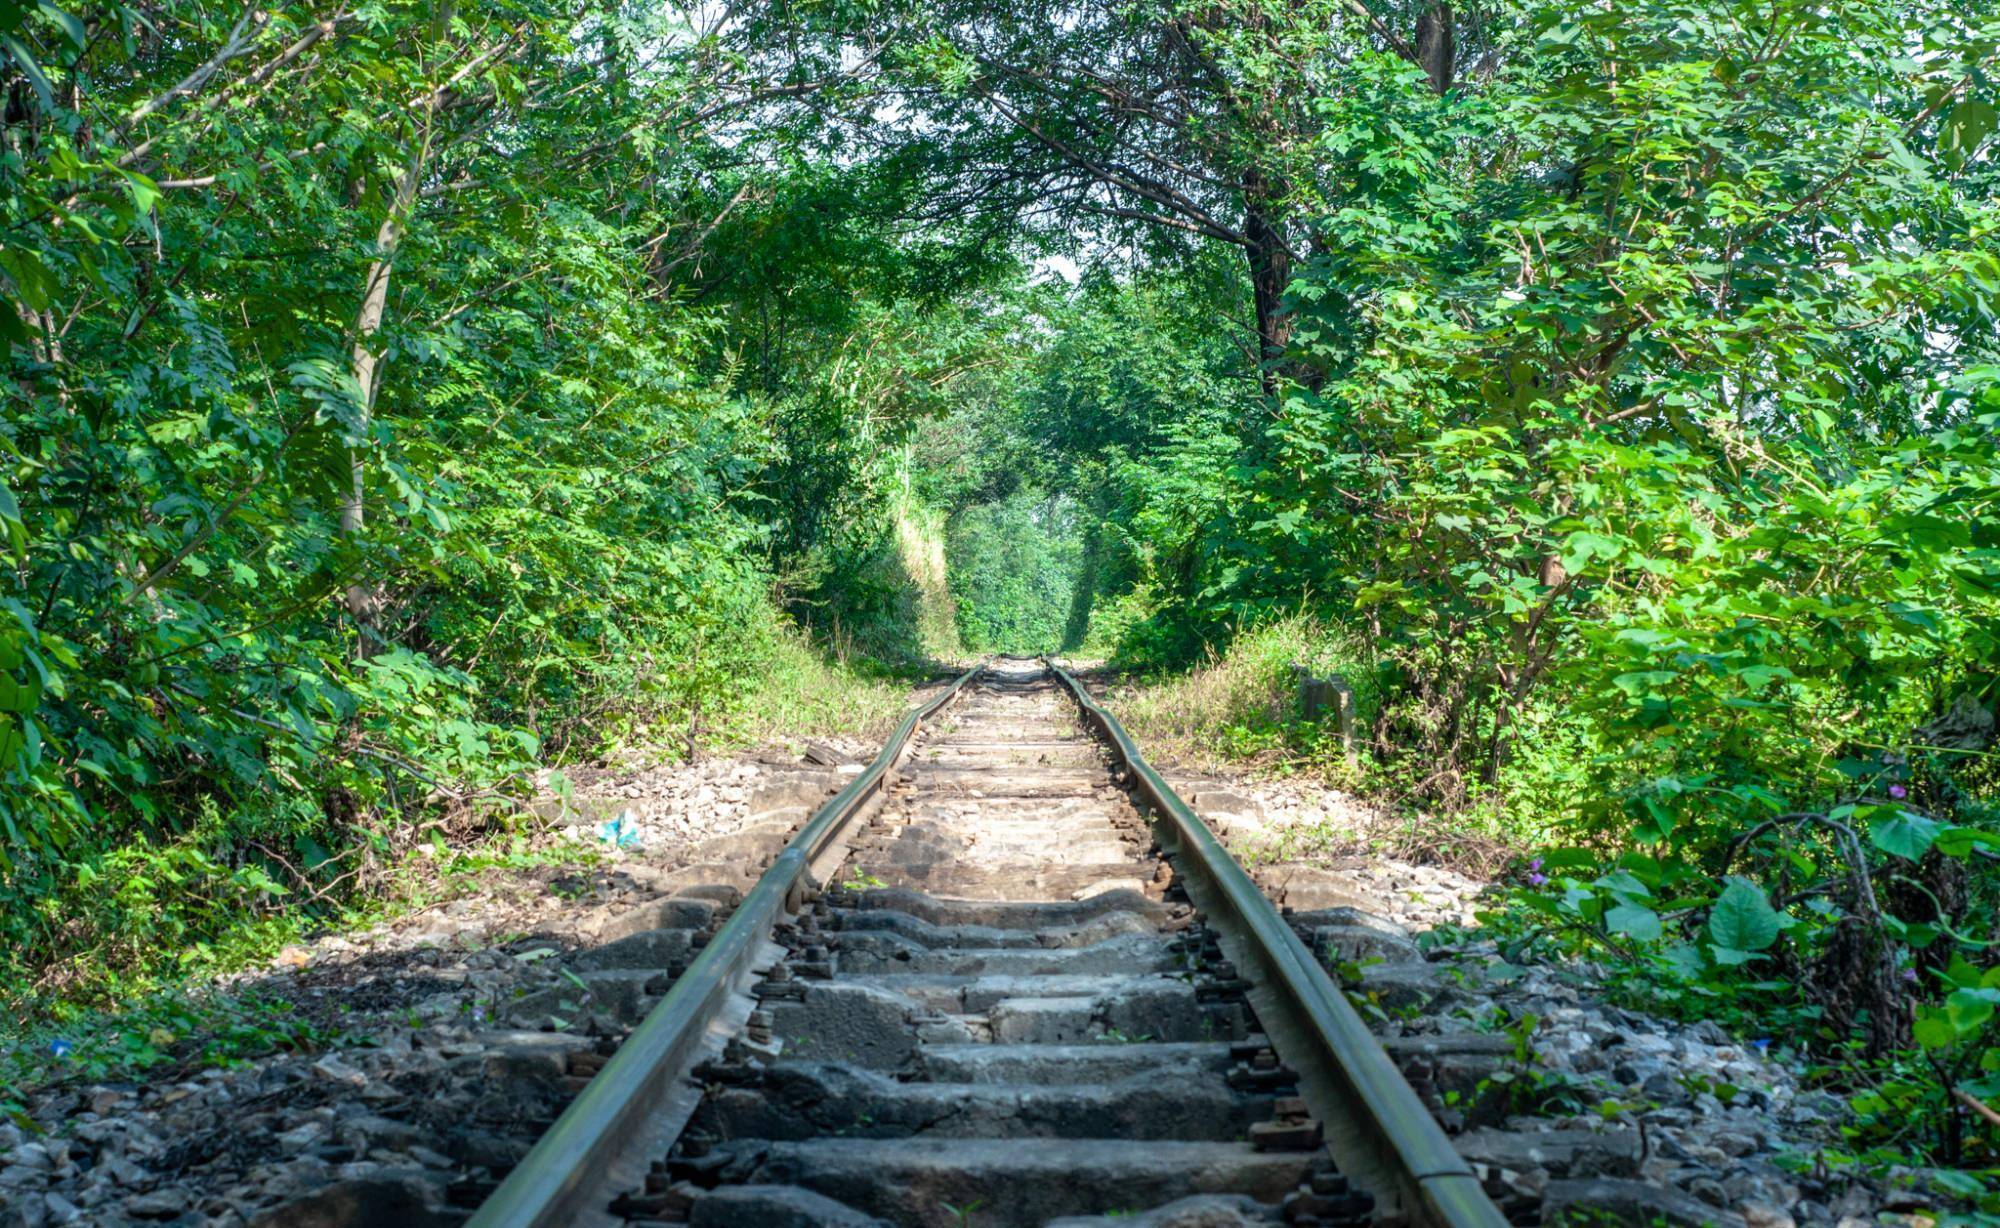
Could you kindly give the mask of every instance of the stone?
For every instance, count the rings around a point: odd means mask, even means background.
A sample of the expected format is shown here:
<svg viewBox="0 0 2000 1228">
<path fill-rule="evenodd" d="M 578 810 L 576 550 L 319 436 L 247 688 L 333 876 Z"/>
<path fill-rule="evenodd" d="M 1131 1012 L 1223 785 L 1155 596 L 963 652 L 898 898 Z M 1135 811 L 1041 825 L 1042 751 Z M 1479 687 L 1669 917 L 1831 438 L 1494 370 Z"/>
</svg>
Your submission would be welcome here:
<svg viewBox="0 0 2000 1228">
<path fill-rule="evenodd" d="M 1543 1199 L 1543 1224 L 1554 1225 L 1609 1223 L 1641 1225 L 1663 1224 L 1678 1228 L 1749 1228 L 1741 1216 L 1708 1205 L 1674 1189 L 1642 1181 L 1603 1177 L 1551 1181 Z"/>
<path fill-rule="evenodd" d="M 286 1152 L 295 1153 L 303 1151 L 326 1139 L 329 1132 L 327 1126 L 321 1122 L 308 1120 L 291 1129 L 276 1134 L 272 1137 Z"/>
<path fill-rule="evenodd" d="M 444 1228 L 458 1221 L 445 1212 L 440 1190 L 435 1184 L 417 1177 L 379 1172 L 348 1178 L 291 1199 L 264 1212 L 251 1222 L 251 1228 L 374 1228 L 381 1225 L 396 1225 L 400 1228 Z"/>
<path fill-rule="evenodd" d="M 1391 964 L 1423 963 L 1423 953 L 1413 940 L 1386 930 L 1363 925 L 1328 925 L 1313 929 L 1311 947 L 1320 957 L 1331 962 L 1347 961 L 1362 963 L 1373 960 Z"/>
<path fill-rule="evenodd" d="M 1283 1223 L 1282 1216 L 1277 1208 L 1246 1197 L 1226 1195 L 1198 1195 L 1181 1199 L 1135 1214 L 1069 1217 L 1050 1220 L 1044 1228 L 1248 1228 Z"/>
<path fill-rule="evenodd" d="M 1189 804 L 1206 820 L 1212 813 L 1241 816 L 1255 816 L 1262 810 L 1255 802 L 1239 793 L 1217 788 L 1198 790 L 1187 797 Z"/>
<path fill-rule="evenodd" d="M 1259 885 L 1289 908 L 1302 911 L 1344 907 L 1365 910 L 1378 903 L 1373 897 L 1358 888 L 1352 875 L 1319 867 L 1287 865 L 1257 867 L 1253 876 Z"/>
<path fill-rule="evenodd" d="M 1392 1011 L 1421 1010 L 1431 1007 L 1434 1002 L 1450 992 L 1430 965 L 1422 963 L 1369 964 L 1361 969 L 1360 991 L 1377 999 L 1384 1008 Z"/>
<path fill-rule="evenodd" d="M 905 998 L 873 986 L 818 981 L 809 983 L 803 1001 L 770 1002 L 773 1033 L 787 1041 L 787 1051 L 814 1059 L 847 1061 L 870 1069 L 897 1069 L 916 1054 L 916 1043 L 904 1026 L 912 1004 Z"/>
<path fill-rule="evenodd" d="M 375 1115 L 361 1115 L 341 1122 L 338 1131 L 340 1139 L 360 1151 L 376 1148 L 401 1149 L 420 1143 L 432 1136 L 431 1132 L 413 1124 Z"/>
<path fill-rule="evenodd" d="M 1636 1129 L 1598 1131 L 1585 1128 L 1562 1128 L 1544 1131 L 1513 1131 L 1481 1127 L 1453 1138 L 1453 1144 L 1467 1160 L 1519 1172 L 1541 1167 L 1557 1178 L 1599 1176 L 1631 1177 L 1639 1170 L 1640 1142 Z"/>
<path fill-rule="evenodd" d="M 1686 1089 L 1675 1075 L 1663 1070 L 1647 1077 L 1640 1085 L 1640 1091 L 1646 1097 L 1665 1107 L 1676 1107 L 1689 1103 L 1690 1098 Z"/>
<path fill-rule="evenodd" d="M 1726 1155 L 1732 1157 L 1742 1157 L 1750 1155 L 1759 1150 L 1759 1144 L 1755 1138 L 1745 1133 L 1734 1131 L 1719 1131 L 1709 1137 L 1711 1144 Z"/>
<path fill-rule="evenodd" d="M 369 1081 L 367 1075 L 344 1062 L 338 1054 L 328 1054 L 312 1064 L 310 1070 L 313 1075 L 325 1081 L 357 1088 L 365 1086 Z"/>
<path fill-rule="evenodd" d="M 0 1157 L 0 1165 L 15 1167 L 34 1172 L 48 1172 L 55 1167 L 47 1145 L 40 1141 L 24 1143 L 16 1147 L 4 1157 Z"/>
<path fill-rule="evenodd" d="M 122 1207 L 125 1213 L 136 1218 L 149 1219 L 166 1219 L 180 1215 L 189 1209 L 191 1201 L 187 1191 L 175 1188 L 168 1188 L 148 1193 L 136 1195 L 125 1200 Z"/>
<path fill-rule="evenodd" d="M 1792 1214 L 1764 1203 L 1753 1201 L 1745 1201 L 1738 1209 L 1749 1228 L 1797 1228 L 1797 1222 Z"/>
<path fill-rule="evenodd" d="M 831 1199 L 796 1186 L 752 1184 L 722 1187 L 704 1193 L 690 1208 L 688 1221 L 692 1228 L 873 1228 L 890 1228 L 887 1222 L 865 1214 Z"/>
</svg>

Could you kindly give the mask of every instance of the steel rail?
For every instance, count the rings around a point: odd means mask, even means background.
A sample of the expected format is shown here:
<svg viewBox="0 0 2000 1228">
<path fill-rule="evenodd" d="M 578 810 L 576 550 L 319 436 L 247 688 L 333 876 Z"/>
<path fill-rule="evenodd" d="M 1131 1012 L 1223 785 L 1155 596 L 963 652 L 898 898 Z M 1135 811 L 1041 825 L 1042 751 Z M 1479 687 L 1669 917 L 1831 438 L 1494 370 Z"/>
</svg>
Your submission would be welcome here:
<svg viewBox="0 0 2000 1228">
<path fill-rule="evenodd" d="M 1238 964 L 1253 962 L 1264 975 L 1250 977 L 1269 1000 L 1256 1002 L 1257 1015 L 1287 1063 L 1299 1071 L 1308 1102 L 1325 1125 L 1335 1160 L 1357 1183 L 1397 1205 L 1410 1224 L 1428 1228 L 1506 1228 L 1507 1221 L 1326 970 L 1200 818 L 1147 761 L 1121 723 L 1066 669 L 1044 658 L 1132 778 L 1133 789 L 1165 819 L 1182 874 Z"/>
<path fill-rule="evenodd" d="M 630 1146 L 644 1137 L 647 1119 L 676 1086 L 689 1077 L 725 1004 L 742 989 L 780 914 L 799 905 L 813 865 L 876 793 L 921 723 L 942 708 L 990 664 L 988 657 L 907 715 L 869 766 L 814 814 L 786 846 L 680 978 L 468 1222 L 468 1228 L 542 1228 L 570 1224 L 592 1209 L 601 1210 L 615 1194 L 602 1180 Z"/>
</svg>

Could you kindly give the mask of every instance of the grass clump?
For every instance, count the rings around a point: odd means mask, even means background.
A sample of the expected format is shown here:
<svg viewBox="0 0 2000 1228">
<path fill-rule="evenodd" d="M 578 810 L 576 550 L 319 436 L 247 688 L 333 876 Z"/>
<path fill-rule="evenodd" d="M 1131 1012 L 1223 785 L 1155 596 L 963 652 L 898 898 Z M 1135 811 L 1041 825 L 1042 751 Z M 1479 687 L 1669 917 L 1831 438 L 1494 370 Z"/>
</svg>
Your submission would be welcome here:
<svg viewBox="0 0 2000 1228">
<path fill-rule="evenodd" d="M 788 631 L 777 636 L 756 688 L 745 695 L 742 706 L 719 732 L 718 744 L 727 746 L 841 736 L 870 740 L 887 736 L 910 703 L 910 680 L 930 673 L 913 666 L 894 670 L 865 657 L 831 658 L 813 647 L 801 634 Z"/>
<path fill-rule="evenodd" d="M 1522 807 L 1503 807 L 1499 790 L 1489 790 L 1461 809 L 1439 811 L 1422 804 L 1412 776 L 1421 766 L 1376 756 L 1373 750 L 1385 700 L 1380 667 L 1369 660 L 1357 636 L 1303 612 L 1240 631 L 1223 650 L 1210 646 L 1202 662 L 1183 672 L 1132 675 L 1115 685 L 1110 698 L 1122 721 L 1153 757 L 1206 772 L 1229 769 L 1310 780 L 1369 800 L 1335 818 L 1278 831 L 1266 855 L 1288 859 L 1368 852 L 1445 865 L 1484 876 L 1535 840 L 1544 819 Z M 1300 677 L 1339 677 L 1355 694 L 1355 748 L 1351 755 L 1331 711 L 1307 719 L 1300 701 Z M 1522 754 L 1509 781 L 1559 776 L 1561 740 L 1544 730 L 1541 743 L 1524 739 L 1524 746 L 1549 745 L 1549 754 Z"/>
</svg>

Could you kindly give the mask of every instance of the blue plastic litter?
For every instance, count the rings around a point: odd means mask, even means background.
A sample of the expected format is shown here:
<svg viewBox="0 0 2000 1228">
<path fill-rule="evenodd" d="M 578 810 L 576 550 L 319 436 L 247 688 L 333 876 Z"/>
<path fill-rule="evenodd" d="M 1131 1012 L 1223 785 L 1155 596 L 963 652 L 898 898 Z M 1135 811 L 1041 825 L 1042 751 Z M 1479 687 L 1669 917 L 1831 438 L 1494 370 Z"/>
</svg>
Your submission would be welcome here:
<svg viewBox="0 0 2000 1228">
<path fill-rule="evenodd" d="M 642 834 L 627 810 L 599 825 L 596 832 L 599 840 L 622 850 L 633 849 L 642 845 Z"/>
</svg>

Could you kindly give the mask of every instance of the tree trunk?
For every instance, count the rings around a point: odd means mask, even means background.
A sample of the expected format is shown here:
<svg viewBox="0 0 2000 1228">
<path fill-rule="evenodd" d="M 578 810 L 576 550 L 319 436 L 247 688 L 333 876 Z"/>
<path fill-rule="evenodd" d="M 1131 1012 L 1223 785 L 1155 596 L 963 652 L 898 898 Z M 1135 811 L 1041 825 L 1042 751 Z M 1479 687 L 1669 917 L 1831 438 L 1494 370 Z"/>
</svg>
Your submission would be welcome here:
<svg viewBox="0 0 2000 1228">
<path fill-rule="evenodd" d="M 366 436 L 372 422 L 382 358 L 376 349 L 394 263 L 410 214 L 415 206 L 429 150 L 430 127 L 428 114 L 423 132 L 410 159 L 396 179 L 389 209 L 377 230 L 375 256 L 369 266 L 354 330 L 351 371 L 359 396 L 357 435 Z M 350 487 L 340 506 L 339 528 L 344 536 L 359 536 L 366 528 L 366 438 L 350 447 Z M 346 590 L 345 604 L 361 633 L 360 654 L 365 657 L 371 654 L 371 640 L 377 639 L 383 600 L 381 588 L 358 577 Z"/>
<path fill-rule="evenodd" d="M 1435 93 L 1444 95 L 1453 85 L 1455 66 L 1455 45 L 1452 7 L 1448 4 L 1435 4 L 1424 11 L 1418 22 L 1414 47 L 1418 64 L 1426 72 Z"/>
<path fill-rule="evenodd" d="M 1285 354 L 1292 332 L 1292 320 L 1283 307 L 1283 297 L 1292 275 L 1292 253 L 1268 214 L 1272 194 L 1259 173 L 1252 171 L 1244 178 L 1246 252 L 1253 291 L 1264 391 L 1275 394 Z"/>
</svg>

